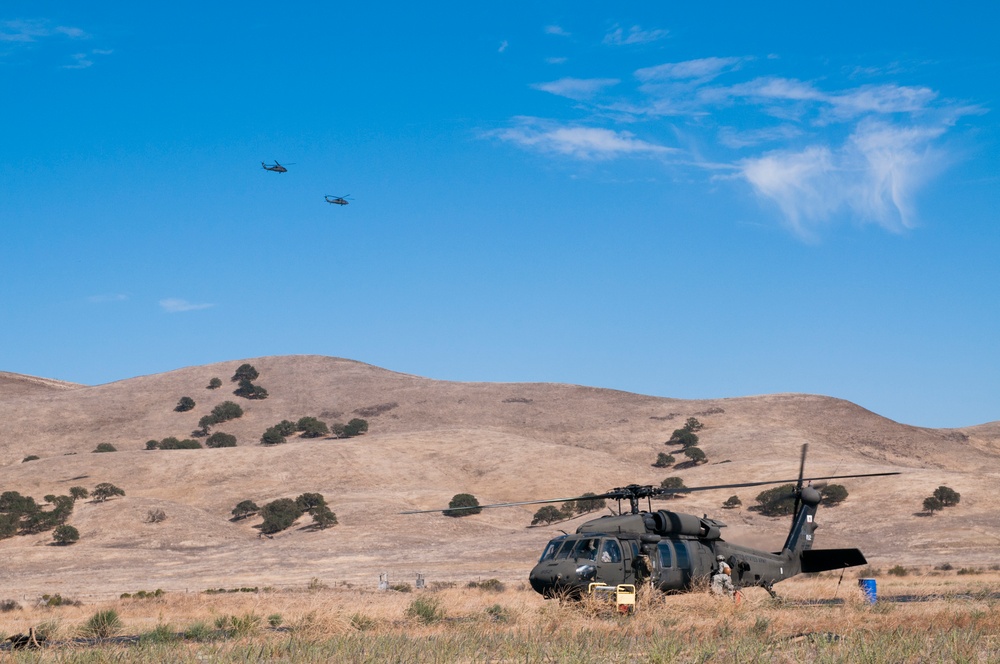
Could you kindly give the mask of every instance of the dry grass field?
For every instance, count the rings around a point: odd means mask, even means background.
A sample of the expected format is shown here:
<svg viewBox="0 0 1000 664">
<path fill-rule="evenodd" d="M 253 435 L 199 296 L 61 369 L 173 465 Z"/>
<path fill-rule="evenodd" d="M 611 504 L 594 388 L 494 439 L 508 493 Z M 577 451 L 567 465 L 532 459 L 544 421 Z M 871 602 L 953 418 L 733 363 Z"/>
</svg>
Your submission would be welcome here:
<svg viewBox="0 0 1000 664">
<path fill-rule="evenodd" d="M 872 606 L 863 601 L 852 574 L 839 585 L 839 575 L 830 573 L 808 578 L 796 578 L 782 585 L 782 600 L 774 601 L 762 590 L 750 590 L 741 604 L 702 593 L 669 596 L 656 592 L 641 593 L 637 612 L 631 616 L 617 615 L 611 606 L 591 601 L 562 603 L 545 600 L 522 586 L 489 590 L 452 587 L 405 592 L 326 588 L 317 581 L 297 589 L 251 593 L 168 593 L 156 598 L 115 600 L 80 606 L 29 607 L 0 614 L 2 635 L 26 632 L 29 626 L 41 627 L 49 638 L 43 650 L 16 652 L 13 661 L 108 662 L 235 662 L 239 661 L 354 662 L 844 662 L 997 661 L 1000 656 L 1000 605 L 996 593 L 998 573 L 910 572 L 904 576 L 879 576 L 879 591 L 885 599 Z M 119 622 L 104 641 L 93 637 L 93 616 L 113 610 Z M 898 602 L 891 597 L 915 594 L 920 601 Z"/>
<path fill-rule="evenodd" d="M 851 403 L 822 396 L 790 394 L 688 401 L 561 384 L 454 383 L 400 374 L 349 360 L 316 356 L 282 356 L 237 360 L 91 386 L 0 373 L 0 488 L 36 498 L 111 481 L 127 494 L 103 503 L 79 500 L 69 521 L 82 535 L 73 546 L 52 546 L 51 532 L 0 540 L 0 596 L 28 604 L 41 595 L 59 593 L 81 599 L 89 609 L 124 592 L 161 588 L 170 594 L 246 586 L 301 589 L 314 577 L 333 587 L 349 584 L 359 592 L 375 589 L 380 572 L 411 583 L 419 572 L 432 584 L 496 578 L 513 588 L 521 584 L 549 537 L 576 528 L 586 517 L 545 527 L 529 528 L 534 507 L 498 509 L 458 520 L 435 514 L 402 516 L 402 510 L 446 507 L 453 494 L 471 492 L 483 503 L 572 496 L 631 483 L 658 484 L 665 476 L 680 475 L 688 486 L 796 477 L 800 445 L 810 443 L 807 473 L 817 475 L 901 471 L 899 477 L 843 481 L 851 496 L 837 508 L 820 508 L 817 547 L 860 547 L 877 567 L 951 564 L 986 567 L 999 562 L 1000 516 L 996 486 L 1000 463 L 1000 422 L 951 430 L 924 429 L 890 421 Z M 789 521 L 769 518 L 748 510 L 722 511 L 721 503 L 735 492 L 748 507 L 758 490 L 697 493 L 652 506 L 714 516 L 727 522 L 725 539 L 770 549 L 780 547 Z M 241 499 L 264 503 L 308 492 L 323 493 L 340 523 L 322 532 L 307 528 L 308 518 L 269 539 L 258 538 L 257 519 L 230 522 L 230 512 Z M 245 415 L 215 428 L 238 437 L 236 448 L 145 451 L 146 440 L 190 436 L 201 417 L 226 399 L 240 403 Z M 309 415 L 331 423 L 362 416 L 370 422 L 368 434 L 352 439 L 289 439 L 287 444 L 266 448 L 258 443 L 264 430 L 277 422 Z M 698 434 L 709 463 L 681 470 L 651 467 L 671 433 L 693 415 L 706 426 Z M 270 397 L 256 402 L 234 397 L 231 376 L 242 362 L 254 364 Z M 941 484 L 961 492 L 961 503 L 931 517 L 920 514 L 922 500 Z M 173 410 L 182 395 L 196 400 L 189 413 Z M 149 511 L 160 509 L 168 518 L 160 523 L 145 522 Z M 99 443 L 112 443 L 117 453 L 92 453 Z M 213 376 L 224 382 L 219 390 L 206 389 Z"/>
</svg>

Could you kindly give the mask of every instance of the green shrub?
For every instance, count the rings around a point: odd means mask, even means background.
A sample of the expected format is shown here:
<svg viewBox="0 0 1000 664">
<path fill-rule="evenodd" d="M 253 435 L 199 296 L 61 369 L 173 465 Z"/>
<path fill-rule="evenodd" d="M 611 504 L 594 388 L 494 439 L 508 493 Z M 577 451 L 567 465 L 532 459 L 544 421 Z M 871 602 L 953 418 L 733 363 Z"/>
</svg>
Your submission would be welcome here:
<svg viewBox="0 0 1000 664">
<path fill-rule="evenodd" d="M 413 591 L 411 584 L 404 582 L 399 582 L 389 586 L 389 589 L 398 592 L 405 593 L 409 593 Z"/>
<path fill-rule="evenodd" d="M 259 513 L 260 509 L 252 500 L 244 500 L 237 504 L 235 508 L 232 510 L 233 520 L 240 520 Z"/>
<path fill-rule="evenodd" d="M 212 631 L 208 624 L 203 621 L 198 621 L 187 627 L 182 633 L 184 639 L 196 641 L 206 641 L 211 639 L 213 635 Z"/>
<path fill-rule="evenodd" d="M 742 505 L 742 502 L 737 495 L 733 495 L 724 502 L 722 506 L 725 509 L 733 509 L 738 507 Z"/>
<path fill-rule="evenodd" d="M 444 613 L 441 608 L 438 600 L 432 598 L 418 597 L 412 601 L 406 612 L 406 616 L 414 618 L 423 623 L 428 624 L 438 622 L 444 618 Z"/>
<path fill-rule="evenodd" d="M 207 389 L 213 390 L 218 388 L 222 386 L 222 382 L 220 378 L 214 376 L 209 382 Z"/>
<path fill-rule="evenodd" d="M 105 639 L 117 635 L 122 629 L 122 623 L 120 618 L 115 610 L 110 609 L 95 613 L 87 622 L 82 629 L 84 635 L 92 638 Z"/>
<path fill-rule="evenodd" d="M 666 453 L 658 453 L 656 461 L 652 465 L 659 468 L 667 467 L 675 463 L 675 458 L 671 455 Z"/>
<path fill-rule="evenodd" d="M 499 580 L 495 578 L 491 578 L 483 581 L 470 581 L 467 585 L 468 588 L 473 589 L 477 589 L 500 593 L 505 591 L 505 585 Z"/>
<path fill-rule="evenodd" d="M 283 622 L 283 617 L 280 613 L 275 613 L 268 616 L 267 619 L 268 624 L 273 628 L 279 628 Z"/>
<path fill-rule="evenodd" d="M 296 424 L 296 430 L 302 432 L 301 435 L 304 438 L 316 438 L 330 434 L 330 429 L 326 423 L 314 417 L 302 417 Z"/>
<path fill-rule="evenodd" d="M 117 452 L 115 446 L 109 443 L 101 443 L 92 451 L 95 453 L 100 453 Z"/>
<path fill-rule="evenodd" d="M 20 610 L 22 607 L 18 602 L 14 600 L 9 599 L 0 601 L 0 612 L 7 613 L 16 610 Z"/>
<path fill-rule="evenodd" d="M 887 570 L 887 574 L 893 576 L 897 576 L 902 577 L 908 575 L 908 570 L 903 566 L 898 564 L 893 567 Z"/>
<path fill-rule="evenodd" d="M 262 445 L 271 446 L 286 443 L 286 438 L 281 433 L 277 427 L 269 427 L 262 435 L 260 441 Z"/>
<path fill-rule="evenodd" d="M 243 411 L 239 405 L 230 401 L 224 401 L 216 406 L 211 412 L 214 419 L 214 424 L 217 424 L 242 417 Z"/>
<path fill-rule="evenodd" d="M 494 622 L 505 623 L 510 622 L 511 618 L 509 611 L 506 608 L 499 604 L 493 604 L 485 610 L 489 619 Z"/>
</svg>

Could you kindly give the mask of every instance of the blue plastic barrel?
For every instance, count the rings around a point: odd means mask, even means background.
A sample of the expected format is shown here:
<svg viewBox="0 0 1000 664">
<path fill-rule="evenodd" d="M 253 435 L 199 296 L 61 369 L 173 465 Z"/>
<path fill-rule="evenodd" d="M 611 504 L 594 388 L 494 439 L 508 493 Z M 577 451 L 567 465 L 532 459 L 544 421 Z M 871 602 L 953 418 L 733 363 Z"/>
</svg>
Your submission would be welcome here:
<svg viewBox="0 0 1000 664">
<path fill-rule="evenodd" d="M 876 579 L 872 578 L 861 578 L 859 581 L 859 586 L 866 601 L 871 604 L 875 604 L 877 600 L 877 590 Z"/>
</svg>

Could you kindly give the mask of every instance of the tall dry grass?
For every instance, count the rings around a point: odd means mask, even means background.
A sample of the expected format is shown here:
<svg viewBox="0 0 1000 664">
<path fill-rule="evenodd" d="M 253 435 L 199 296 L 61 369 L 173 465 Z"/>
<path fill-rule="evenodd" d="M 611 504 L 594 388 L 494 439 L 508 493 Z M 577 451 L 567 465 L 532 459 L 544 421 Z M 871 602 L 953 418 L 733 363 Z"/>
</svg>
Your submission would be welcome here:
<svg viewBox="0 0 1000 664">
<path fill-rule="evenodd" d="M 6 635 L 44 624 L 50 632 L 50 645 L 42 651 L 15 653 L 14 662 L 208 661 L 353 662 L 699 662 L 714 660 L 749 662 L 835 662 L 1000 661 L 1000 601 L 996 597 L 1000 575 L 994 572 L 971 577 L 948 573 L 879 579 L 881 595 L 920 595 L 931 599 L 906 603 L 881 602 L 872 606 L 863 601 L 854 578 L 846 578 L 838 589 L 838 576 L 800 578 L 780 584 L 781 600 L 774 600 L 761 590 L 749 590 L 740 604 L 701 593 L 671 596 L 642 590 L 636 615 L 620 616 L 611 607 L 594 601 L 572 603 L 546 602 L 525 587 L 498 592 L 466 588 L 449 588 L 406 593 L 324 589 L 247 594 L 166 594 L 159 598 L 122 600 L 82 606 L 32 607 L 0 614 L 0 630 Z M 96 612 L 116 610 L 131 643 L 73 641 Z M 437 614 L 433 620 L 413 609 L 416 603 L 434 604 Z M 835 593 L 842 602 L 831 603 Z"/>
</svg>

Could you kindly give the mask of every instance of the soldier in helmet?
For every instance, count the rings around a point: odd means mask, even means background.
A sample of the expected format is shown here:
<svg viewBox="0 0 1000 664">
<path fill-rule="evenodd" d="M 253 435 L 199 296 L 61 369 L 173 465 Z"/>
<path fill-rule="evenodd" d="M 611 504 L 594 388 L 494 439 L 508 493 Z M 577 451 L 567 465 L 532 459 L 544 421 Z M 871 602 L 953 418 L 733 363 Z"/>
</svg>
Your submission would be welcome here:
<svg viewBox="0 0 1000 664">
<path fill-rule="evenodd" d="M 725 560 L 724 556 L 718 555 L 716 559 L 717 563 L 716 570 L 711 579 L 711 592 L 718 595 L 725 595 L 733 598 L 735 590 L 731 577 L 731 567 Z"/>
</svg>

